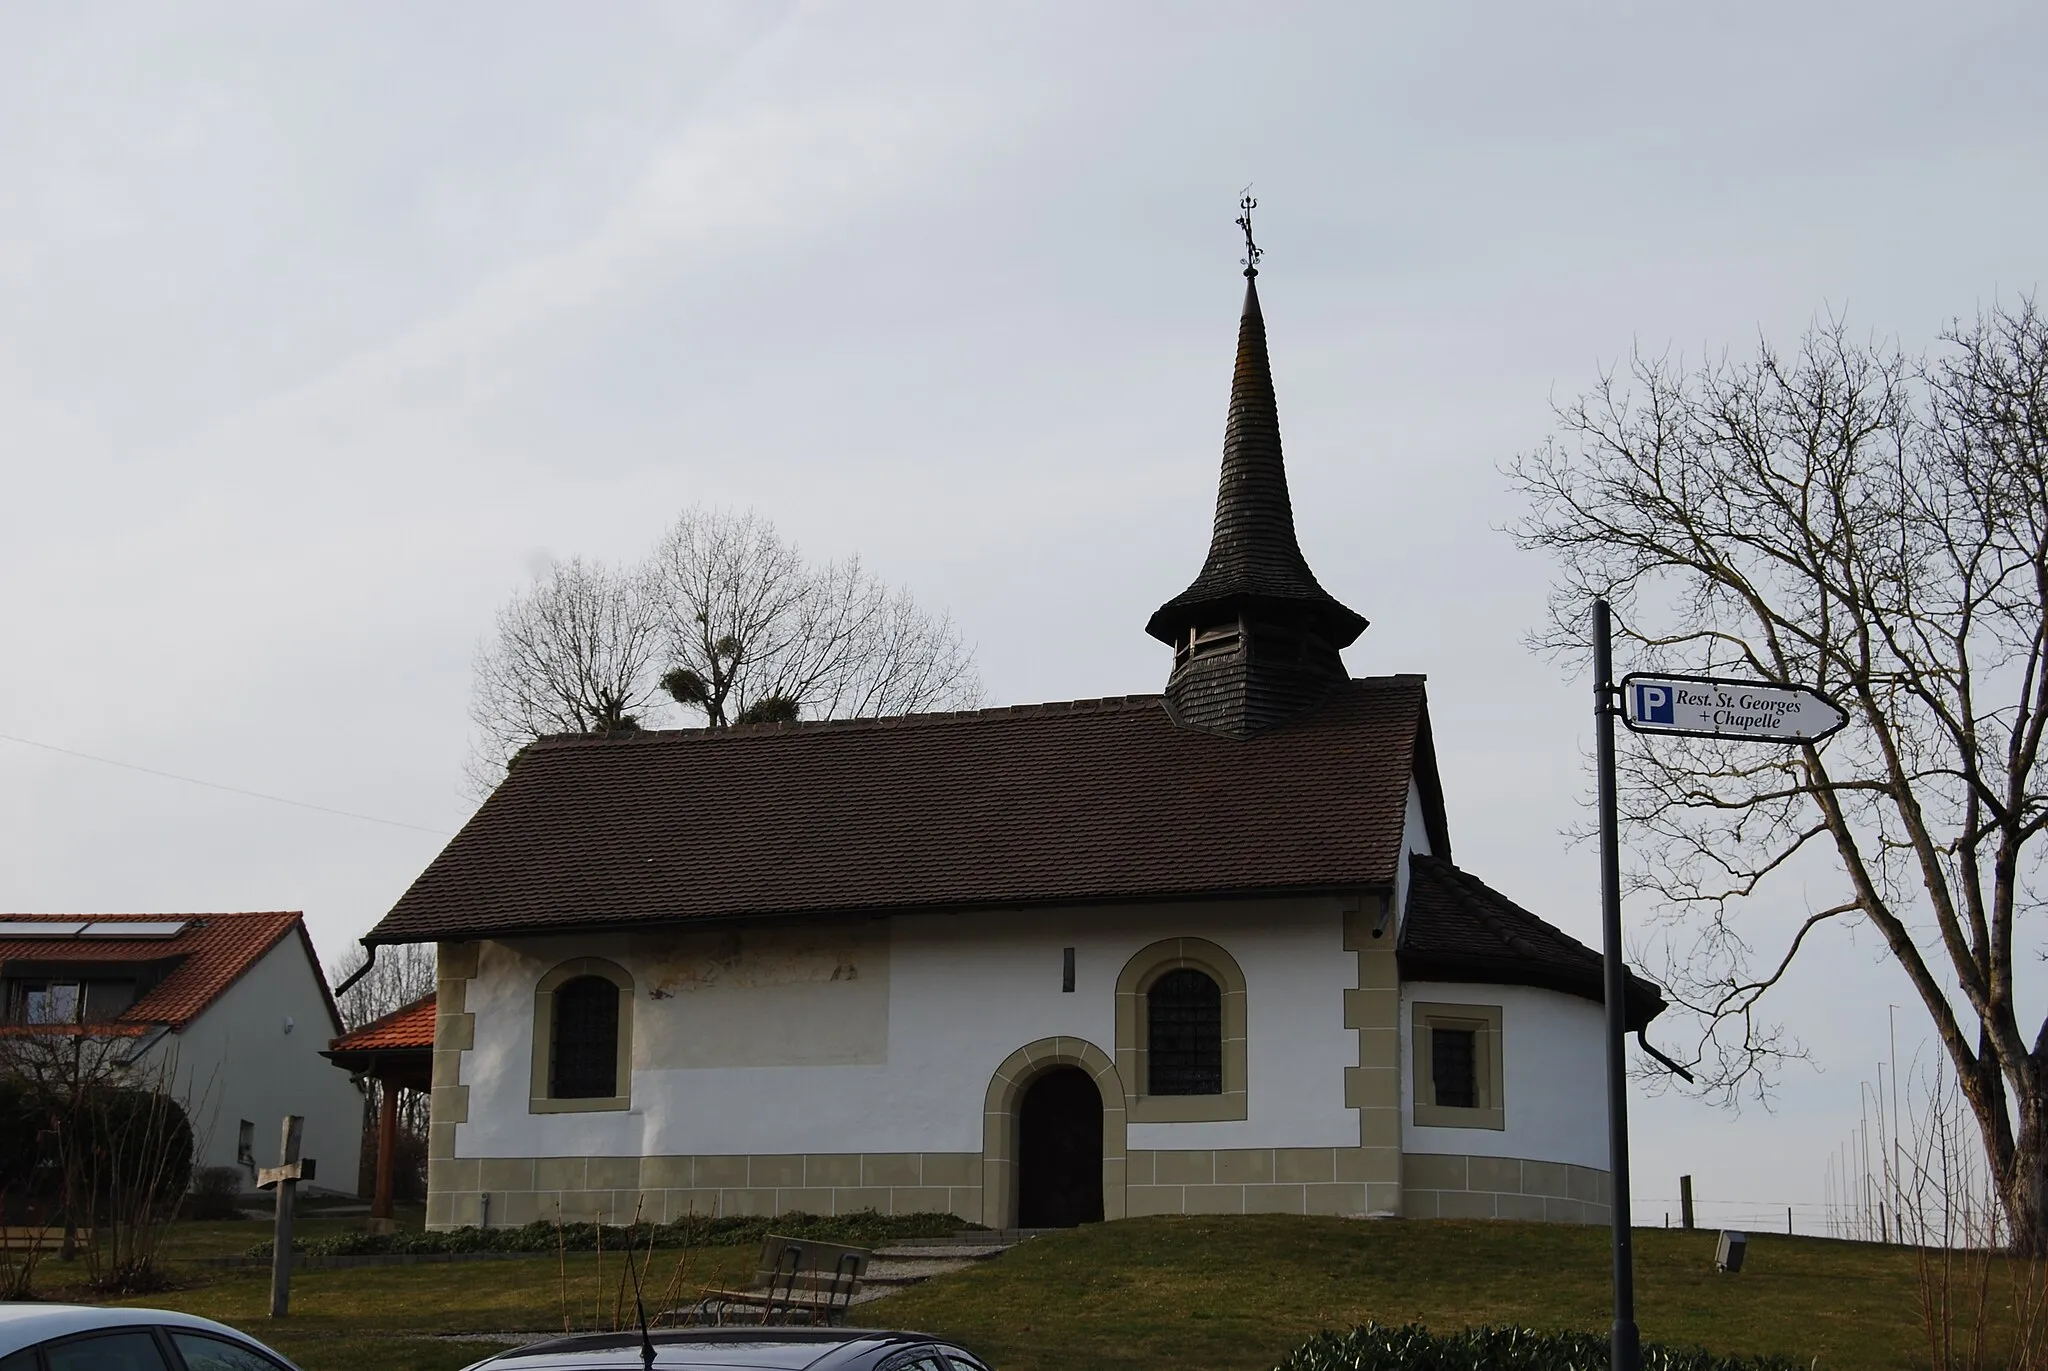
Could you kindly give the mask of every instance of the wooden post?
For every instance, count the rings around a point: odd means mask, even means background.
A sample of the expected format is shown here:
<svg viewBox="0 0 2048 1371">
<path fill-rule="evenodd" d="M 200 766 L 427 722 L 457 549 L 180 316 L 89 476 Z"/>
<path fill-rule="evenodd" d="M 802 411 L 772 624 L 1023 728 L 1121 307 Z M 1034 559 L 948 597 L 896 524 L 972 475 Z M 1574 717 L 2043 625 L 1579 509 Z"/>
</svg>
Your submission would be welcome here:
<svg viewBox="0 0 2048 1371">
<path fill-rule="evenodd" d="M 1695 1222 L 1692 1178 L 1689 1174 L 1680 1177 L 1681 1222 L 1683 1230 L 1691 1230 L 1695 1228 Z"/>
<path fill-rule="evenodd" d="M 315 1178 L 315 1161 L 300 1157 L 304 1124 L 304 1116 L 288 1115 L 283 1118 L 280 1145 L 280 1166 L 260 1170 L 258 1180 L 259 1189 L 275 1189 L 276 1195 L 270 1317 L 282 1318 L 288 1315 L 292 1246 L 293 1208 L 297 1183 Z"/>
<path fill-rule="evenodd" d="M 393 1213 L 393 1187 L 397 1138 L 397 1087 L 388 1080 L 380 1081 L 382 1093 L 379 1123 L 374 1197 L 371 1213 L 373 1219 L 391 1220 Z"/>
</svg>

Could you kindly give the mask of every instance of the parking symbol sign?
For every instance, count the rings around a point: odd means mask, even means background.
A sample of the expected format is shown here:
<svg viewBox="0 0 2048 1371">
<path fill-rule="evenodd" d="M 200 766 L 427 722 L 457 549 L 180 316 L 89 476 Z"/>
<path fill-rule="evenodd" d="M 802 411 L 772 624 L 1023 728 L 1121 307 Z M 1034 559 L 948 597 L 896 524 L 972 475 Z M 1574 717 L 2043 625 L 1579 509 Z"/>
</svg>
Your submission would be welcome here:
<svg viewBox="0 0 2048 1371">
<path fill-rule="evenodd" d="M 1638 722 L 1648 724 L 1675 724 L 1673 692 L 1669 686 L 1637 683 L 1634 687 L 1635 703 L 1634 715 Z"/>
</svg>

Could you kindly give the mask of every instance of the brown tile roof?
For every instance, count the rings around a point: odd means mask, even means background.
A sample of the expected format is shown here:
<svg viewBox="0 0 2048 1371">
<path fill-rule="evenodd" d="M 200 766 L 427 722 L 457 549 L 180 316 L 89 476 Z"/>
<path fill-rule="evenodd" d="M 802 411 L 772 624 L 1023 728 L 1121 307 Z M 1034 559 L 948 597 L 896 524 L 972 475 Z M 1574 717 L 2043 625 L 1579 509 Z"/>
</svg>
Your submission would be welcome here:
<svg viewBox="0 0 2048 1371">
<path fill-rule="evenodd" d="M 1397 953 L 1403 979 L 1524 985 L 1557 990 L 1605 1003 L 1602 956 L 1449 862 L 1420 853 L 1411 854 L 1407 913 Z M 1640 1029 L 1666 1007 L 1655 984 L 1631 973 L 1627 998 L 1629 1029 Z"/>
<path fill-rule="evenodd" d="M 336 1066 L 351 1073 L 376 1079 L 387 1085 L 424 1091 L 431 1088 L 436 996 L 431 994 L 332 1040 L 330 1047 L 321 1054 Z"/>
<path fill-rule="evenodd" d="M 328 1054 L 397 1049 L 432 1049 L 435 1036 L 436 994 L 430 993 L 422 998 L 333 1039 Z"/>
<path fill-rule="evenodd" d="M 319 965 L 299 912 L 268 912 L 188 914 L 0 914 L 0 922 L 98 923 L 187 921 L 187 928 L 171 938 L 0 938 L 0 969 L 26 963 L 74 965 L 84 963 L 176 963 L 164 978 L 114 1021 L 117 1031 L 136 1031 L 156 1024 L 184 1028 L 285 937 L 296 932 L 317 975 Z"/>
<path fill-rule="evenodd" d="M 1437 832 L 1442 830 L 1421 676 L 1393 676 L 1349 682 L 1310 716 L 1245 740 L 1230 740 L 1173 725 L 1156 696 L 881 719 L 542 740 L 365 939 L 373 944 L 484 936 L 560 928 L 809 913 L 975 907 L 1389 886 L 1396 877 L 1410 770 L 1421 769 Z"/>
</svg>

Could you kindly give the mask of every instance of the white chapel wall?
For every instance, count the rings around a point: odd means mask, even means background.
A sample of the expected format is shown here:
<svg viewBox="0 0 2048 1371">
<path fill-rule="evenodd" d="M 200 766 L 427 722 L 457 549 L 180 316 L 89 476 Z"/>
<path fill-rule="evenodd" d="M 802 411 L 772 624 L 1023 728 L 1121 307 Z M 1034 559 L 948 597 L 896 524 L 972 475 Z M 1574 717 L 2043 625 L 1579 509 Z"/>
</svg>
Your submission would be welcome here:
<svg viewBox="0 0 2048 1371">
<path fill-rule="evenodd" d="M 1604 1170 L 1607 1166 L 1603 1006 L 1576 996 L 1537 988 L 1464 983 L 1410 982 L 1402 986 L 1400 1030 L 1404 1071 L 1402 1110 L 1404 1152 L 1499 1157 L 1570 1164 Z M 1501 1006 L 1505 1129 L 1423 1127 L 1414 1123 L 1414 1085 L 1407 1067 L 1413 1060 L 1413 1006 L 1417 1002 Z"/>
<path fill-rule="evenodd" d="M 1394 908 L 1397 912 L 1394 933 L 1397 938 L 1406 919 L 1406 902 L 1410 879 L 1408 857 L 1412 853 L 1431 854 L 1432 850 L 1419 786 L 1412 776 L 1408 785 L 1401 852 L 1395 878 Z"/>
<path fill-rule="evenodd" d="M 1042 1038 L 1073 1035 L 1114 1054 L 1116 977 L 1136 951 L 1164 937 L 1202 937 L 1226 947 L 1246 975 L 1249 1028 L 1247 1120 L 1132 1125 L 1131 1148 L 1355 1147 L 1358 1116 L 1343 1106 L 1344 1070 L 1357 1064 L 1357 1035 L 1343 1026 L 1343 991 L 1356 984 L 1356 958 L 1341 951 L 1341 918 L 1332 899 L 910 916 L 758 929 L 719 941 L 695 932 L 664 948 L 643 935 L 580 936 L 484 943 L 465 1007 L 476 1014 L 475 1049 L 464 1056 L 462 1081 L 470 1087 L 468 1121 L 458 1126 L 456 1152 L 461 1157 L 602 1156 L 822 1153 L 981 1152 L 985 1095 L 994 1072 L 1015 1049 Z M 613 959 L 635 976 L 632 1107 L 624 1112 L 529 1114 L 534 985 L 549 968 L 582 955 Z M 1076 948 L 1076 989 L 1061 991 L 1062 950 Z"/>
<path fill-rule="evenodd" d="M 346 1073 L 319 1055 L 336 1033 L 322 989 L 297 933 L 288 933 L 182 1032 L 167 1035 L 146 1059 L 148 1064 L 174 1060 L 176 1092 L 185 1100 L 199 1145 L 196 1166 L 235 1166 L 240 1120 L 254 1123 L 254 1153 L 259 1166 L 275 1165 L 282 1117 L 289 1112 L 305 1115 L 304 1154 L 319 1161 L 317 1188 L 345 1193 L 356 1191 L 364 1116 L 362 1095 Z"/>
</svg>

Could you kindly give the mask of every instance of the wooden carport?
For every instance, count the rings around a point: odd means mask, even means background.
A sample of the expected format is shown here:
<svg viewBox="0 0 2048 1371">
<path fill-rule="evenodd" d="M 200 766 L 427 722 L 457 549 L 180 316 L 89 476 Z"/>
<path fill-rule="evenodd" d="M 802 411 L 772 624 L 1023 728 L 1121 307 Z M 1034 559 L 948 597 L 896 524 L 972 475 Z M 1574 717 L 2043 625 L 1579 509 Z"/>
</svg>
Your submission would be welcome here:
<svg viewBox="0 0 2048 1371">
<path fill-rule="evenodd" d="M 405 1089 L 427 1092 L 431 1086 L 436 997 L 431 994 L 334 1039 L 323 1055 L 356 1078 L 374 1079 L 383 1087 L 378 1130 L 374 1197 L 371 1212 L 372 1219 L 390 1220 L 391 1215 L 398 1118 L 398 1090 Z"/>
</svg>

